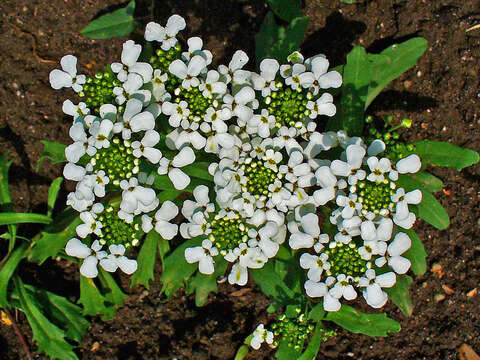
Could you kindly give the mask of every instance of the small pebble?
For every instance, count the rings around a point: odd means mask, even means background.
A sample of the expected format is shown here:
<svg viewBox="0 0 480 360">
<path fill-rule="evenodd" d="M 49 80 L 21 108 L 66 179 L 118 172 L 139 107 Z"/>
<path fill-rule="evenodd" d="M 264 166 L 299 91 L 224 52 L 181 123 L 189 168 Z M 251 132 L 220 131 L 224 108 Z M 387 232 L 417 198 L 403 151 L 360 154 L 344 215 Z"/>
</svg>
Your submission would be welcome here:
<svg viewBox="0 0 480 360">
<path fill-rule="evenodd" d="M 454 290 L 448 286 L 446 285 L 442 285 L 442 288 L 447 295 L 451 295 L 454 294 Z"/>
<path fill-rule="evenodd" d="M 412 83 L 413 82 L 409 80 L 405 80 L 403 84 L 406 89 L 409 89 L 411 87 Z"/>
<path fill-rule="evenodd" d="M 94 342 L 91 348 L 92 353 L 93 352 L 97 351 L 100 347 L 100 343 L 98 342 Z"/>
<path fill-rule="evenodd" d="M 439 278 L 441 278 L 445 275 L 444 274 L 441 264 L 437 263 L 432 265 L 431 271 L 437 275 L 438 275 Z"/>
<path fill-rule="evenodd" d="M 437 302 L 440 302 L 444 300 L 445 300 L 446 296 L 445 294 L 437 294 L 434 296 L 434 300 Z"/>
<path fill-rule="evenodd" d="M 473 297 L 478 294 L 478 290 L 479 289 L 475 288 L 473 289 L 467 293 L 467 297 L 471 298 L 472 297 Z"/>
</svg>

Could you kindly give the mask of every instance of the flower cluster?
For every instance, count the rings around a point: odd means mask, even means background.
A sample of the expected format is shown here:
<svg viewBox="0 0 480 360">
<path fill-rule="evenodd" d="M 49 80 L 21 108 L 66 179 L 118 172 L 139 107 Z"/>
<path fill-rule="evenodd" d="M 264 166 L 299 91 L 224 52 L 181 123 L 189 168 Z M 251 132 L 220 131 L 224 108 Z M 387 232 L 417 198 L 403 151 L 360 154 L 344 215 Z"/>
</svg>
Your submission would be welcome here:
<svg viewBox="0 0 480 360">
<path fill-rule="evenodd" d="M 273 59 L 264 59 L 259 65 L 259 73 L 247 69 L 248 55 L 240 50 L 234 53 L 228 65 L 213 66 L 213 56 L 199 37 L 190 37 L 184 45 L 176 36 L 187 25 L 182 17 L 173 14 L 165 26 L 152 22 L 146 26 L 145 38 L 155 50 L 146 62 L 141 61 L 142 47 L 130 40 L 124 43 L 120 61 L 111 64 L 108 70 L 91 77 L 77 74 L 75 57 L 68 55 L 61 59 L 62 70 L 52 70 L 50 80 L 53 88 L 71 87 L 84 101 L 77 104 L 68 99 L 63 103 L 63 111 L 74 119 L 70 132 L 73 143 L 66 148 L 65 178 L 76 182 L 75 192 L 69 193 L 67 203 L 80 213 L 82 224 L 77 227 L 77 237 L 67 242 L 66 253 L 84 260 L 79 271 L 86 277 L 96 277 L 98 264 L 106 271 L 121 270 L 129 274 L 137 269 L 136 261 L 126 257 L 126 251 L 140 243 L 145 233 L 154 230 L 167 240 L 173 239 L 179 231 L 183 239 L 195 239 L 196 245 L 185 248 L 184 255 L 187 263 L 197 263 L 201 274 L 214 274 L 219 261 L 230 263 L 228 278 L 230 284 L 246 285 L 249 269 L 259 269 L 276 256 L 281 246 L 290 248 L 308 278 L 304 285 L 307 296 L 322 299 L 325 311 L 338 311 L 342 301 L 354 300 L 360 293 L 369 305 L 376 308 L 383 306 L 387 300 L 386 288 L 394 286 L 397 275 L 409 271 L 410 261 L 402 255 L 410 248 L 411 241 L 404 229 L 410 229 L 417 218 L 408 206 L 418 204 L 422 198 L 420 190 L 407 191 L 399 185 L 402 175 L 418 172 L 421 167 L 420 158 L 407 149 L 399 156 L 390 156 L 387 139 L 350 137 L 343 131 L 324 131 L 327 119 L 337 112 L 329 89 L 341 87 L 342 79 L 338 71 L 329 71 L 329 61 L 321 54 L 308 58 L 297 52 L 290 55 L 284 65 Z M 184 219 L 180 226 L 172 222 L 180 210 L 170 199 L 160 203 L 155 185 L 169 180 L 176 190 L 193 192 L 193 198 L 182 201 L 181 212 Z M 208 171 L 212 178 L 212 186 L 190 184 L 198 158 L 209 160 Z M 260 326 L 253 335 L 252 346 L 256 348 L 263 342 L 274 344 L 272 334 Z M 278 326 L 276 331 L 280 337 L 284 327 L 312 330 L 302 317 Z M 304 337 L 288 340 L 298 346 Z M 327 226 L 319 226 L 326 217 Z"/>
</svg>

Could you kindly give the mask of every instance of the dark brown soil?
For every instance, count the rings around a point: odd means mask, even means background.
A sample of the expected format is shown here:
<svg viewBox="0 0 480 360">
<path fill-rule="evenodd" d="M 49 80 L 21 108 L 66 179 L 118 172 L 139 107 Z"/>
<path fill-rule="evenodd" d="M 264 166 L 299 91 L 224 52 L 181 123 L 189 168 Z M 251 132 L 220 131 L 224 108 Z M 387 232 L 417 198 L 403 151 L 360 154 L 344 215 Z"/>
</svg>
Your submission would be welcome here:
<svg viewBox="0 0 480 360">
<path fill-rule="evenodd" d="M 422 35 L 429 41 L 429 49 L 416 67 L 394 82 L 371 106 L 370 113 L 381 116 L 392 114 L 397 119 L 407 116 L 415 120 L 412 129 L 404 134 L 407 140 L 429 139 L 446 141 L 480 151 L 479 84 L 480 30 L 465 31 L 480 21 L 480 2 L 476 0 L 392 0 L 360 1 L 353 6 L 330 0 L 307 0 L 303 11 L 312 20 L 303 47 L 305 54 L 325 53 L 334 65 L 342 63 L 353 45 L 361 44 L 373 52 L 379 51 L 395 42 Z M 45 139 L 68 143 L 69 121 L 61 116 L 62 95 L 49 87 L 48 74 L 64 54 L 76 54 L 83 72 L 93 73 L 120 56 L 122 39 L 103 41 L 85 39 L 78 32 L 93 18 L 109 7 L 116 8 L 122 0 L 4 0 L 0 5 L 0 147 L 14 162 L 11 172 L 11 189 L 15 211 L 44 211 L 50 181 L 61 174 L 61 166 L 52 166 L 47 160 L 37 174 L 34 170 L 42 149 L 40 140 Z M 386 307 L 388 315 L 400 321 L 403 331 L 384 339 L 352 334 L 340 329 L 337 336 L 321 346 L 319 359 L 422 359 L 435 360 L 456 359 L 459 346 L 466 342 L 480 353 L 480 294 L 467 298 L 467 293 L 480 285 L 480 246 L 479 239 L 480 217 L 480 165 L 459 172 L 443 169 L 430 169 L 445 182 L 445 192 L 437 195 L 451 217 L 451 228 L 439 232 L 421 221 L 416 226 L 427 250 L 429 270 L 425 275 L 416 278 L 412 288 L 414 315 L 407 319 L 391 303 Z M 169 303 L 158 297 L 161 284 L 156 280 L 148 291 L 139 287 L 129 291 L 132 295 L 113 321 L 104 322 L 95 317 L 78 353 L 81 359 L 233 359 L 236 350 L 258 322 L 268 320 L 265 311 L 268 301 L 253 284 L 240 290 L 224 284 L 204 308 L 196 308 L 192 297 L 179 292 Z M 176 12 L 187 18 L 188 34 L 201 36 L 217 58 L 217 63 L 225 63 L 236 48 L 244 48 L 253 58 L 254 46 L 253 38 L 267 10 L 262 0 L 208 0 L 186 1 L 163 0 L 157 2 L 155 14 L 158 21 L 164 23 L 169 15 Z M 44 265 L 41 272 L 47 275 L 30 274 L 31 281 L 61 293 L 77 296 L 74 273 L 68 266 L 51 261 Z M 25 359 L 24 352 L 12 328 L 0 324 L 0 359 Z M 18 313 L 18 322 L 32 349 L 31 332 L 23 315 Z M 270 359 L 273 353 L 263 349 L 250 355 L 250 359 Z M 137 0 L 138 16 L 148 16 L 147 2 Z M 430 271 L 433 264 L 440 264 L 445 274 L 442 278 Z M 446 295 L 441 285 L 446 285 L 455 291 L 450 295 Z M 55 288 L 62 279 L 67 280 L 68 287 Z M 433 297 L 442 293 L 447 297 L 438 303 Z"/>
</svg>

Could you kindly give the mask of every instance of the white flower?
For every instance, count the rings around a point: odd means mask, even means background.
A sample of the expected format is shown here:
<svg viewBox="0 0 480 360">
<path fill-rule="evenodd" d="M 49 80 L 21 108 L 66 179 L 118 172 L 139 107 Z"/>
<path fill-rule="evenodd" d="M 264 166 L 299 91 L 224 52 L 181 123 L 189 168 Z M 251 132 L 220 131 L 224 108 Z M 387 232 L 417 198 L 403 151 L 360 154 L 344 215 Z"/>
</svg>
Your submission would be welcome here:
<svg viewBox="0 0 480 360">
<path fill-rule="evenodd" d="M 387 250 L 388 255 L 376 259 L 375 263 L 378 267 L 382 267 L 388 260 L 388 264 L 397 274 L 405 274 L 409 269 L 411 265 L 410 259 L 400 256 L 404 253 L 411 247 L 411 240 L 407 234 L 400 232 L 395 237 L 393 241 L 388 245 Z"/>
<path fill-rule="evenodd" d="M 304 269 L 308 269 L 307 275 L 308 279 L 315 282 L 319 282 L 322 274 L 324 270 L 330 270 L 330 264 L 328 261 L 328 255 L 324 253 L 319 256 L 315 255 L 312 255 L 308 253 L 303 253 L 300 258 L 300 266 Z"/>
<path fill-rule="evenodd" d="M 396 210 L 393 219 L 394 223 L 406 229 L 410 229 L 413 225 L 416 219 L 415 213 L 409 212 L 408 204 L 419 204 L 422 199 L 422 193 L 419 189 L 405 193 L 405 190 L 402 188 L 398 188 L 396 193 L 392 196 L 392 200 L 396 205 Z"/>
<path fill-rule="evenodd" d="M 180 125 L 182 126 L 178 130 L 182 129 L 175 140 L 175 147 L 178 149 L 182 149 L 186 145 L 190 144 L 196 149 L 202 149 L 206 144 L 206 140 L 204 136 L 198 131 L 200 127 L 199 123 L 194 121 L 190 122 L 187 120 L 183 120 Z M 202 126 L 201 130 L 205 132 L 209 133 L 210 127 L 208 123 L 202 122 Z"/>
<path fill-rule="evenodd" d="M 176 36 L 178 32 L 182 30 L 186 27 L 186 23 L 184 19 L 180 16 L 175 14 L 171 16 L 167 21 L 165 28 L 156 23 L 152 22 L 148 23 L 145 30 L 145 39 L 148 41 L 156 41 L 161 42 L 161 48 L 166 51 L 170 50 L 173 47 L 177 44 Z"/>
<path fill-rule="evenodd" d="M 73 124 L 69 131 L 70 138 L 75 142 L 66 147 L 65 152 L 65 156 L 67 160 L 72 163 L 77 163 L 86 152 L 89 156 L 93 156 L 97 150 L 93 145 L 93 138 L 87 138 L 87 134 L 85 133 L 83 124 L 80 122 L 78 122 Z"/>
<path fill-rule="evenodd" d="M 346 149 L 346 156 L 347 162 L 336 160 L 332 161 L 330 166 L 333 173 L 338 176 L 348 177 L 348 184 L 354 185 L 358 180 L 362 180 L 365 176 L 365 171 L 361 170 L 362 162 L 365 155 L 366 151 L 362 146 L 358 145 L 349 145 Z"/>
<path fill-rule="evenodd" d="M 357 294 L 355 290 L 348 280 L 345 274 L 339 274 L 336 281 L 335 285 L 329 290 L 329 294 L 333 297 L 339 299 L 343 297 L 347 300 L 352 300 L 356 298 Z"/>
<path fill-rule="evenodd" d="M 355 194 L 350 194 L 348 197 L 343 195 L 338 195 L 336 199 L 336 204 L 342 207 L 343 207 L 341 211 L 341 215 L 344 219 L 348 219 L 355 215 L 357 211 L 361 210 L 362 206 L 362 204 L 358 202 L 357 201 L 358 196 Z"/>
<path fill-rule="evenodd" d="M 130 72 L 136 73 L 142 76 L 144 82 L 150 82 L 152 77 L 153 69 L 151 65 L 147 63 L 143 62 L 137 62 L 141 52 L 142 48 L 140 44 L 135 44 L 133 40 L 128 40 L 123 44 L 123 48 L 121 56 L 121 63 L 115 62 L 111 64 L 111 68 L 114 73 L 117 73 L 117 77 L 119 81 L 123 82 L 127 81 L 129 71 Z"/>
<path fill-rule="evenodd" d="M 261 344 L 265 342 L 270 345 L 272 345 L 273 344 L 274 336 L 272 332 L 265 329 L 263 324 L 259 324 L 253 333 L 253 336 L 250 341 L 250 345 L 253 349 L 258 350 L 261 346 Z"/>
<path fill-rule="evenodd" d="M 275 82 L 276 75 L 280 67 L 278 61 L 274 59 L 264 59 L 260 64 L 260 75 L 253 73 L 252 76 L 252 82 L 255 90 L 261 90 L 263 98 L 264 97 L 270 96 L 272 89 L 274 92 L 277 88 Z"/>
<path fill-rule="evenodd" d="M 164 157 L 165 158 L 160 159 L 159 166 L 157 170 L 159 175 L 163 175 L 167 174 L 172 183 L 176 189 L 181 190 L 185 189 L 189 185 L 190 181 L 190 177 L 179 168 L 192 164 L 195 160 L 195 155 L 193 151 L 190 147 L 183 147 L 180 151 L 173 159 L 172 161 Z"/>
<path fill-rule="evenodd" d="M 195 201 L 190 200 L 188 199 L 183 202 L 182 213 L 187 219 L 191 219 L 192 216 L 197 209 L 201 209 L 210 212 L 214 211 L 214 204 L 210 203 L 209 194 L 209 190 L 207 186 L 203 185 L 199 185 L 194 189 L 193 193 Z"/>
<path fill-rule="evenodd" d="M 333 96 L 328 93 L 324 93 L 320 98 L 315 101 L 308 101 L 306 106 L 310 111 L 309 118 L 314 119 L 319 115 L 325 115 L 331 117 L 335 115 L 336 111 L 336 107 L 333 103 Z"/>
<path fill-rule="evenodd" d="M 218 249 L 212 246 L 212 242 L 208 239 L 202 240 L 202 245 L 196 247 L 186 248 L 184 254 L 186 260 L 189 264 L 199 262 L 199 272 L 203 274 L 209 275 L 214 273 L 214 262 L 213 257 L 218 256 Z"/>
<path fill-rule="evenodd" d="M 98 271 L 97 267 L 99 259 L 107 257 L 106 251 L 101 251 L 102 246 L 99 244 L 98 240 L 94 241 L 90 248 L 86 245 L 76 238 L 71 238 L 67 243 L 65 249 L 66 254 L 70 256 L 76 257 L 84 260 L 80 268 L 80 273 L 84 276 L 88 278 L 94 278 L 98 276 Z M 92 249 L 94 254 L 92 256 Z"/>
<path fill-rule="evenodd" d="M 242 286 L 246 285 L 246 284 L 248 280 L 248 272 L 247 268 L 242 266 L 238 263 L 234 263 L 230 272 L 228 276 L 228 282 L 232 285 L 238 285 Z"/>
<path fill-rule="evenodd" d="M 178 213 L 178 208 L 172 201 L 166 200 L 162 205 L 160 209 L 156 212 L 155 217 L 156 222 L 155 225 L 155 231 L 161 235 L 165 240 L 170 240 L 177 235 L 178 231 L 178 225 L 170 223 L 169 221 L 176 217 Z"/>
<path fill-rule="evenodd" d="M 317 95 L 320 89 L 337 88 L 341 86 L 342 82 L 342 78 L 340 74 L 336 71 L 331 71 L 327 72 L 329 66 L 329 62 L 324 55 L 318 55 L 310 59 L 307 59 L 306 63 L 310 66 L 312 72 L 313 72 L 315 80 L 312 85 L 313 93 L 315 95 Z"/>
<path fill-rule="evenodd" d="M 366 288 L 363 292 L 363 296 L 369 305 L 374 308 L 380 308 L 384 306 L 388 299 L 387 295 L 382 289 L 382 287 L 389 288 L 393 286 L 396 282 L 396 277 L 395 273 L 391 272 L 386 273 L 376 276 L 375 271 L 376 270 L 370 269 L 366 271 L 365 277 L 360 279 L 358 285 Z"/>
<path fill-rule="evenodd" d="M 154 189 L 143 187 L 138 184 L 138 179 L 133 177 L 128 180 L 123 180 L 120 182 L 120 186 L 123 191 L 122 194 L 122 200 L 120 204 L 120 208 L 123 212 L 131 214 L 135 212 L 144 207 L 152 207 L 154 208 L 144 212 L 150 211 L 154 209 L 158 203 Z"/>
<path fill-rule="evenodd" d="M 221 74 L 223 79 L 227 84 L 231 82 L 236 76 L 235 75 L 239 73 L 243 67 L 248 61 L 249 59 L 246 53 L 241 50 L 237 50 L 233 55 L 231 60 L 229 63 L 228 67 L 224 65 L 220 65 L 218 68 L 219 73 Z M 237 84 L 241 84 L 244 82 L 238 79 L 234 79 Z"/>
<path fill-rule="evenodd" d="M 361 236 L 363 240 L 368 241 L 381 241 L 386 242 L 390 240 L 392 235 L 393 227 L 393 223 L 391 219 L 387 218 L 382 218 L 378 224 L 378 228 L 375 228 L 375 224 L 369 220 L 363 221 L 361 225 Z"/>
<path fill-rule="evenodd" d="M 66 179 L 76 181 L 81 181 L 84 177 L 86 173 L 86 171 L 84 167 L 77 165 L 73 163 L 70 162 L 65 165 L 63 172 L 63 175 Z"/>
<path fill-rule="evenodd" d="M 188 62 L 188 64 L 179 59 L 173 61 L 169 66 L 169 72 L 183 80 L 182 82 L 182 86 L 184 89 L 188 89 L 191 87 L 195 87 L 199 86 L 200 82 L 197 76 L 204 70 L 207 65 L 206 61 L 203 57 L 199 55 L 194 55 Z"/>
<path fill-rule="evenodd" d="M 105 148 L 109 148 L 110 144 L 109 138 L 113 129 L 113 122 L 107 119 L 105 119 L 100 122 L 94 122 L 89 130 L 91 135 L 95 138 L 94 145 L 97 149 Z"/>
<path fill-rule="evenodd" d="M 336 194 L 337 179 L 331 170 L 329 166 L 321 166 L 316 170 L 315 175 L 317 182 L 322 188 L 317 190 L 313 193 L 313 197 L 317 205 L 321 206 L 334 199 Z"/>
<path fill-rule="evenodd" d="M 268 138 L 270 135 L 270 130 L 273 129 L 276 123 L 275 117 L 273 115 L 269 115 L 268 110 L 262 108 L 261 115 L 254 115 L 248 122 L 248 126 L 252 127 L 260 137 L 264 138 Z"/>
<path fill-rule="evenodd" d="M 232 114 L 238 117 L 240 121 L 239 124 L 241 123 L 245 124 L 253 115 L 253 109 L 247 105 L 255 100 L 255 92 L 252 88 L 248 86 L 244 86 L 239 90 L 234 95 L 226 94 L 223 99 L 226 107 L 228 107 Z"/>
<path fill-rule="evenodd" d="M 183 100 L 178 103 L 164 102 L 162 105 L 162 113 L 169 116 L 169 123 L 172 127 L 176 127 L 180 126 L 181 121 L 188 118 L 190 111 L 188 107 L 188 103 Z"/>
<path fill-rule="evenodd" d="M 96 220 L 96 218 L 88 211 L 80 213 L 80 219 L 84 222 L 76 227 L 76 232 L 79 237 L 84 238 L 90 234 L 93 233 L 98 236 L 102 234 L 101 230 L 103 226 L 101 222 Z"/>
<path fill-rule="evenodd" d="M 86 81 L 85 75 L 77 75 L 77 58 L 72 55 L 63 56 L 60 62 L 62 70 L 55 69 L 50 72 L 49 77 L 50 83 L 53 89 L 57 90 L 66 87 L 71 87 L 77 93 L 83 90 L 83 85 Z"/>
<path fill-rule="evenodd" d="M 290 228 L 290 222 L 289 224 L 289 228 L 292 233 L 289 240 L 289 244 L 292 249 L 310 248 L 314 245 L 315 241 L 320 235 L 320 228 L 318 222 L 318 216 L 313 213 L 308 213 L 300 217 L 300 223 L 302 231 L 298 230 L 294 232 L 291 231 L 295 228 Z"/>
<path fill-rule="evenodd" d="M 372 156 L 367 159 L 367 163 L 370 169 L 371 173 L 367 176 L 367 180 L 378 183 L 383 182 L 385 178 L 384 174 L 391 171 L 391 163 L 389 159 L 385 158 L 379 160 L 376 156 Z"/>
<path fill-rule="evenodd" d="M 142 112 L 143 108 L 143 103 L 139 100 L 134 98 L 130 98 L 127 102 L 125 106 L 125 110 L 123 116 L 124 128 L 127 127 L 132 131 L 127 131 L 124 135 L 122 131 L 122 137 L 125 139 L 130 139 L 131 132 L 137 132 L 150 130 L 154 129 L 155 125 L 155 121 L 154 117 L 151 112 L 147 111 L 148 110 Z"/>
<path fill-rule="evenodd" d="M 77 122 L 90 113 L 90 111 L 86 106 L 85 102 L 81 102 L 77 105 L 73 104 L 71 100 L 65 100 L 63 103 L 62 107 L 62 111 L 66 114 L 71 116 L 74 118 L 74 122 Z"/>
<path fill-rule="evenodd" d="M 160 150 L 153 147 L 160 141 L 160 135 L 154 130 L 149 130 L 145 132 L 143 139 L 142 138 L 141 142 L 137 141 L 132 142 L 133 155 L 138 158 L 142 156 L 148 159 L 151 163 L 155 164 L 159 162 L 162 156 L 162 154 Z"/>
<path fill-rule="evenodd" d="M 308 88 L 312 85 L 315 80 L 314 74 L 311 72 L 306 72 L 306 68 L 305 65 L 297 63 L 291 67 L 291 72 L 290 76 L 285 79 L 285 84 L 289 86 L 295 91 L 299 86 L 305 87 L 303 88 Z"/>
</svg>

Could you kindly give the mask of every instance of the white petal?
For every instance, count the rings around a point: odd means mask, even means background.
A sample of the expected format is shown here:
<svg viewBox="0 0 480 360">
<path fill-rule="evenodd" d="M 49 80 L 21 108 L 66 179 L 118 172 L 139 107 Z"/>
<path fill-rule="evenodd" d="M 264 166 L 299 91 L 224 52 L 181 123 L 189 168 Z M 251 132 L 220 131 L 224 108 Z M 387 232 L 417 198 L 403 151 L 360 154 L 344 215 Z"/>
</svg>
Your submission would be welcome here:
<svg viewBox="0 0 480 360">
<path fill-rule="evenodd" d="M 187 71 L 188 75 L 193 76 L 198 76 L 202 70 L 206 67 L 206 63 L 205 59 L 201 56 L 199 55 L 195 55 L 189 62 Z"/>
<path fill-rule="evenodd" d="M 138 114 L 132 117 L 130 121 L 130 126 L 132 131 L 135 132 L 150 130 L 152 130 L 155 126 L 155 120 L 153 116 L 150 112 L 145 111 L 143 112 Z"/>
<path fill-rule="evenodd" d="M 305 232 L 313 237 L 317 237 L 320 233 L 320 229 L 318 221 L 318 217 L 317 215 L 313 213 L 309 213 L 309 214 L 304 215 L 301 220 L 301 224 L 303 229 Z"/>
<path fill-rule="evenodd" d="M 129 275 L 134 273 L 137 269 L 138 265 L 136 260 L 130 259 L 124 256 L 122 256 L 117 258 L 117 263 L 120 269 L 125 273 Z"/>
<path fill-rule="evenodd" d="M 134 65 L 137 61 L 142 49 L 142 46 L 134 43 L 135 42 L 131 40 L 127 40 L 123 45 L 123 48 L 121 56 L 121 60 L 124 65 L 130 66 Z"/>
<path fill-rule="evenodd" d="M 388 259 L 388 264 L 396 273 L 401 274 L 405 274 L 409 269 L 411 265 L 411 264 L 410 260 L 400 256 L 394 256 Z"/>
<path fill-rule="evenodd" d="M 349 164 L 354 168 L 356 169 L 360 168 L 362 164 L 363 158 L 365 155 L 366 151 L 362 146 L 356 145 L 349 145 L 346 150 L 347 159 Z"/>
<path fill-rule="evenodd" d="M 203 274 L 209 275 L 214 273 L 214 265 L 212 257 L 208 256 L 205 256 L 201 258 L 199 262 L 199 272 Z"/>
<path fill-rule="evenodd" d="M 80 268 L 80 273 L 84 276 L 88 278 L 94 278 L 98 276 L 98 268 L 97 270 L 98 259 L 94 256 L 88 256 L 83 262 L 83 263 Z"/>
<path fill-rule="evenodd" d="M 183 61 L 179 59 L 177 59 L 172 62 L 169 66 L 169 72 L 174 75 L 181 79 L 185 79 L 186 78 L 188 73 L 187 71 L 187 67 Z"/>
<path fill-rule="evenodd" d="M 177 216 L 178 212 L 178 207 L 172 201 L 168 200 L 164 201 L 161 207 L 157 212 L 154 217 L 158 220 L 163 220 L 168 221 L 172 219 Z"/>
<path fill-rule="evenodd" d="M 168 176 L 177 190 L 182 190 L 186 188 L 190 183 L 190 177 L 178 168 L 173 168 L 173 169 L 169 171 Z"/>
<path fill-rule="evenodd" d="M 314 239 L 309 235 L 303 233 L 297 232 L 298 233 L 294 233 L 290 236 L 289 243 L 290 247 L 293 249 L 307 248 L 311 248 L 312 247 L 314 243 Z"/>
<path fill-rule="evenodd" d="M 185 147 L 174 157 L 172 161 L 172 165 L 176 167 L 183 167 L 187 165 L 192 164 L 195 160 L 195 155 L 193 151 L 190 147 Z"/>
<path fill-rule="evenodd" d="M 341 306 L 341 304 L 338 299 L 337 299 L 333 297 L 327 293 L 324 297 L 324 301 L 323 306 L 324 304 L 324 310 L 330 312 L 334 312 L 340 310 Z"/>
<path fill-rule="evenodd" d="M 184 253 L 186 261 L 189 263 L 192 263 L 199 262 L 201 258 L 205 256 L 205 250 L 200 246 L 196 246 L 198 247 L 186 248 Z"/>
<path fill-rule="evenodd" d="M 72 86 L 72 78 L 70 75 L 63 71 L 56 69 L 55 69 L 50 72 L 49 76 L 49 80 L 52 88 L 56 90 L 60 89 L 64 87 L 68 87 Z"/>
<path fill-rule="evenodd" d="M 364 297 L 366 301 L 371 307 L 376 308 L 380 308 L 386 304 L 387 300 L 387 294 L 383 291 L 381 289 L 379 285 L 374 283 L 374 284 L 368 286 L 364 294 Z"/>
<path fill-rule="evenodd" d="M 388 249 L 388 253 L 392 256 L 397 256 L 402 254 L 408 250 L 411 246 L 411 240 L 407 234 L 401 232 L 396 235 L 393 242 L 389 244 Z"/>
<path fill-rule="evenodd" d="M 155 226 L 155 231 L 159 233 L 165 240 L 170 240 L 174 238 L 177 235 L 178 231 L 178 225 L 176 224 L 172 224 L 166 221 L 161 220 L 157 222 Z"/>
<path fill-rule="evenodd" d="M 310 297 L 321 297 L 326 295 L 328 290 L 326 285 L 324 283 L 320 283 L 314 282 L 310 280 L 307 280 L 304 285 L 306 292 L 306 294 Z"/>
<path fill-rule="evenodd" d="M 114 272 L 117 270 L 118 266 L 117 259 L 112 255 L 109 256 L 100 260 L 100 266 L 105 270 L 108 272 Z"/>
<path fill-rule="evenodd" d="M 367 150 L 367 154 L 370 156 L 377 156 L 377 155 L 385 150 L 386 146 L 384 142 L 378 139 L 375 139 L 370 145 Z"/>
<path fill-rule="evenodd" d="M 79 258 L 86 258 L 91 254 L 91 250 L 88 246 L 78 239 L 76 238 L 71 238 L 67 243 L 65 247 L 65 251 L 67 255 Z"/>
<path fill-rule="evenodd" d="M 393 272 L 389 272 L 376 276 L 375 281 L 379 285 L 384 288 L 389 288 L 396 284 L 396 274 Z"/>
<path fill-rule="evenodd" d="M 143 104 L 140 100 L 133 98 L 128 100 L 125 106 L 124 114 L 123 115 L 124 119 L 128 121 L 134 116 L 142 111 Z"/>
<path fill-rule="evenodd" d="M 412 154 L 405 158 L 400 160 L 396 163 L 396 167 L 399 173 L 403 174 L 408 173 L 415 173 L 419 171 L 421 167 L 421 161 L 418 155 L 414 154 Z"/>
<path fill-rule="evenodd" d="M 422 193 L 420 190 L 416 189 L 405 194 L 404 198 L 407 203 L 410 204 L 418 204 L 421 202 L 422 198 Z"/>
<path fill-rule="evenodd" d="M 64 177 L 69 180 L 77 181 L 81 181 L 84 178 L 86 171 L 82 166 L 76 165 L 72 163 L 67 163 L 64 168 L 63 173 Z"/>
<path fill-rule="evenodd" d="M 335 189 L 332 187 L 327 187 L 329 188 L 325 188 L 317 190 L 313 193 L 314 201 L 315 199 L 316 204 L 320 205 L 324 205 L 335 197 Z"/>
</svg>

